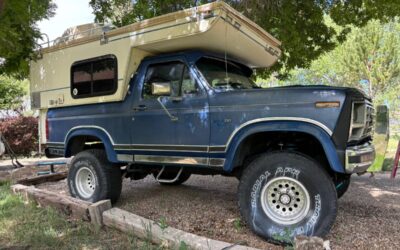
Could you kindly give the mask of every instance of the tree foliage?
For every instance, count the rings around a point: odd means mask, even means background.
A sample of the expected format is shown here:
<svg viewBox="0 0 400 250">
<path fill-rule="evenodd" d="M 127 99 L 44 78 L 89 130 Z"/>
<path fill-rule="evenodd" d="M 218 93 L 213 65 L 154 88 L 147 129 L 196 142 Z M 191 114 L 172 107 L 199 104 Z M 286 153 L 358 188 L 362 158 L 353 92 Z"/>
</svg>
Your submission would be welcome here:
<svg viewBox="0 0 400 250">
<path fill-rule="evenodd" d="M 4 75 L 0 75 L 0 110 L 7 111 L 21 111 L 21 107 L 23 102 L 23 98 L 27 93 L 27 84 L 28 86 L 27 80 L 21 81 L 9 76 Z"/>
<path fill-rule="evenodd" d="M 310 69 L 297 69 L 291 72 L 294 74 L 288 82 L 296 84 L 325 84 L 339 86 L 350 86 L 362 89 L 375 99 L 375 104 L 386 103 L 391 103 L 393 105 L 399 101 L 400 95 L 400 24 L 397 20 L 384 24 L 377 20 L 372 20 L 361 28 L 353 28 L 351 32 L 347 35 L 347 40 L 332 51 L 321 56 L 312 63 Z"/>
<path fill-rule="evenodd" d="M 284 0 L 227 0 L 232 6 L 257 23 L 263 28 L 282 41 L 283 55 L 277 64 L 265 73 L 280 70 L 283 76 L 292 69 L 296 67 L 309 67 L 312 61 L 317 58 L 323 53 L 332 50 L 337 45 L 336 41 L 344 41 L 346 36 L 350 29 L 349 24 L 361 27 L 373 18 L 385 21 L 389 20 L 400 13 L 400 1 L 380 0 L 306 0 L 302 1 Z M 213 1 L 203 0 L 196 1 L 182 0 L 95 0 L 91 0 L 90 4 L 93 8 L 96 20 L 100 22 L 111 22 L 117 26 L 121 26 L 148 18 L 190 7 Z M 342 27 L 340 32 L 325 24 L 324 17 L 327 13 L 335 23 Z"/>
<path fill-rule="evenodd" d="M 51 0 L 3 0 L 0 5 L 0 73 L 8 73 L 20 78 L 27 76 L 28 72 L 28 60 L 33 58 L 33 51 L 36 46 L 35 41 L 41 37 L 40 31 L 36 25 L 36 22 L 42 19 L 51 17 L 54 13 L 56 6 Z"/>
<path fill-rule="evenodd" d="M 383 26 L 379 21 L 373 21 L 361 29 L 356 29 L 351 35 L 339 52 L 341 54 L 340 61 L 342 65 L 342 70 L 347 81 L 355 84 L 358 82 L 367 86 L 367 91 L 372 97 L 376 97 L 378 93 L 382 94 L 393 89 L 398 83 L 400 75 L 400 24 L 392 22 Z"/>
<path fill-rule="evenodd" d="M 139 0 L 135 1 L 129 0 L 91 0 L 89 3 L 93 9 L 96 21 L 102 23 L 110 22 L 116 26 L 119 27 L 133 23 L 142 20 L 187 8 L 193 7 L 196 1 L 190 0 L 160 0 L 156 1 L 148 0 Z M 211 1 L 197 1 L 200 3 L 213 2 Z"/>
</svg>

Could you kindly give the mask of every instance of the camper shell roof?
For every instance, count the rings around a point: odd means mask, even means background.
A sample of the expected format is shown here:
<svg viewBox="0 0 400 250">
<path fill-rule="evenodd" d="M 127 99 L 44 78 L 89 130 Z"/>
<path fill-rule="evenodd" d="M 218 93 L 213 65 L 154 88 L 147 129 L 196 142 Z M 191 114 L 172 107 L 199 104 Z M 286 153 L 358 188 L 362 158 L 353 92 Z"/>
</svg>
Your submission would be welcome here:
<svg viewBox="0 0 400 250">
<path fill-rule="evenodd" d="M 41 48 L 38 52 L 40 55 L 38 60 L 31 62 L 30 67 L 31 92 L 32 107 L 39 109 L 107 102 L 120 101 L 125 98 L 131 77 L 136 71 L 141 62 L 145 57 L 188 50 L 200 50 L 227 55 L 242 64 L 252 68 L 262 68 L 269 67 L 275 63 L 280 55 L 280 42 L 260 27 L 224 2 L 215 2 L 193 8 L 164 15 L 139 22 L 119 28 L 108 30 L 98 25 L 87 31 L 78 28 L 78 33 L 68 32 L 68 37 L 58 39 L 53 45 Z M 102 96 L 90 96 L 86 98 L 74 98 L 71 86 L 71 67 L 77 62 L 99 58 L 110 54 L 116 58 L 118 87 L 115 92 Z"/>
</svg>

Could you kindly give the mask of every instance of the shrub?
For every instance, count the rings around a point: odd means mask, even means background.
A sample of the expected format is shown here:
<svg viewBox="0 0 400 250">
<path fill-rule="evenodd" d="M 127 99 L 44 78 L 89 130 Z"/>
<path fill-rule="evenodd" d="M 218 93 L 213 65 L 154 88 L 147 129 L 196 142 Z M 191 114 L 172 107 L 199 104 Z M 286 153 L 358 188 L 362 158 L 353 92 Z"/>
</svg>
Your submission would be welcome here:
<svg viewBox="0 0 400 250">
<path fill-rule="evenodd" d="M 0 120 L 0 131 L 7 140 L 10 146 L 14 152 L 19 155 L 29 156 L 31 152 L 37 150 L 38 142 L 38 118 L 19 116 L 15 117 L 7 118 Z"/>
</svg>

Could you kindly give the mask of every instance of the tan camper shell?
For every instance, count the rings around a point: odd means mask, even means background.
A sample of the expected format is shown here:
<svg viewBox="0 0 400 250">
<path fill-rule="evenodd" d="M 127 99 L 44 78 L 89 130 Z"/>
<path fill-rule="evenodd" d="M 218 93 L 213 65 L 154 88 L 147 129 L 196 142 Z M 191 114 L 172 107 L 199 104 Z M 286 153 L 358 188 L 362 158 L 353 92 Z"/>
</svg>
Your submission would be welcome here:
<svg viewBox="0 0 400 250">
<path fill-rule="evenodd" d="M 78 29 L 78 33 L 65 38 L 56 39 L 52 46 L 40 49 L 40 59 L 31 62 L 30 72 L 32 103 L 33 108 L 42 110 L 47 108 L 87 104 L 94 103 L 119 101 L 123 100 L 126 94 L 131 76 L 136 70 L 142 59 L 147 56 L 162 53 L 194 49 L 200 49 L 224 53 L 241 60 L 244 63 L 254 68 L 269 67 L 276 61 L 280 54 L 279 45 L 281 43 L 253 22 L 223 2 L 217 2 L 153 18 L 119 28 L 103 32 L 100 26 L 91 26 L 85 25 Z M 76 62 L 107 55 L 116 56 L 117 62 L 118 86 L 114 93 L 101 96 L 84 98 L 74 98 L 74 92 L 71 88 L 71 66 Z M 81 31 L 84 27 L 88 31 Z M 72 33 L 71 28 L 67 34 Z"/>
</svg>

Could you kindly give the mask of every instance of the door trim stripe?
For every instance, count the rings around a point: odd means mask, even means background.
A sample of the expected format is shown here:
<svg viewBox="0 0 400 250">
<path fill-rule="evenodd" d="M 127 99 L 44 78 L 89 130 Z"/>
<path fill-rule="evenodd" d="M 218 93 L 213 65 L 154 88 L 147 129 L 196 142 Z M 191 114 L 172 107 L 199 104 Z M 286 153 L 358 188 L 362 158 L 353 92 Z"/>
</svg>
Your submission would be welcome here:
<svg viewBox="0 0 400 250">
<path fill-rule="evenodd" d="M 159 163 L 168 164 L 191 165 L 200 165 L 204 166 L 223 167 L 224 163 L 225 163 L 225 159 L 214 158 L 198 157 L 187 157 L 173 156 L 151 155 L 134 155 L 134 162 L 141 163 Z"/>
</svg>

